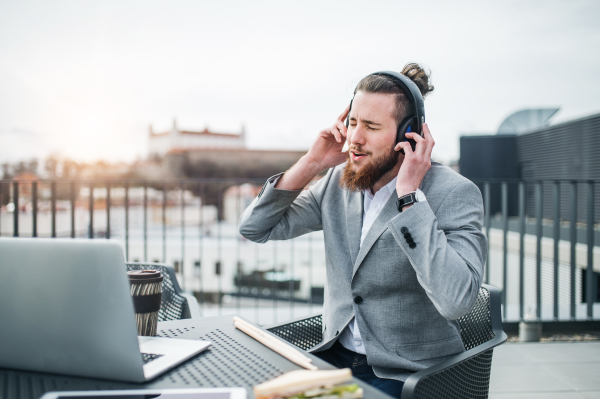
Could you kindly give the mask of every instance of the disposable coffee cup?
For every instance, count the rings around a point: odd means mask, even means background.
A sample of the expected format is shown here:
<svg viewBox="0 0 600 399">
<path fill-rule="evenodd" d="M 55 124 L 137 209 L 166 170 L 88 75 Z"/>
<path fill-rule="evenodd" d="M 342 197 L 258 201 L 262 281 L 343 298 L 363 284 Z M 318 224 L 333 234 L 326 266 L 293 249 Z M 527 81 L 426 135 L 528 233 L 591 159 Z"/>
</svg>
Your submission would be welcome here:
<svg viewBox="0 0 600 399">
<path fill-rule="evenodd" d="M 158 318 L 158 314 L 160 309 L 162 296 L 162 285 L 163 277 L 159 271 L 155 270 L 138 270 L 128 272 L 132 296 L 134 305 L 136 322 L 139 336 L 156 336 Z"/>
</svg>

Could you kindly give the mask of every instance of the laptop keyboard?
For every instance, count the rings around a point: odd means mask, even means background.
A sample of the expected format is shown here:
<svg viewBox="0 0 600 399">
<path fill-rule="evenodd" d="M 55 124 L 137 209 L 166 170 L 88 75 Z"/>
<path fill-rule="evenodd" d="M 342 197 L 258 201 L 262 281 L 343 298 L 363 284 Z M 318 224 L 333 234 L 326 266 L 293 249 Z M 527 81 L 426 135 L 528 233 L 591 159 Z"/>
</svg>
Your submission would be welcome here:
<svg viewBox="0 0 600 399">
<path fill-rule="evenodd" d="M 145 353 L 141 353 L 142 355 L 144 365 L 158 358 L 163 356 L 164 355 L 157 354 Z"/>
</svg>

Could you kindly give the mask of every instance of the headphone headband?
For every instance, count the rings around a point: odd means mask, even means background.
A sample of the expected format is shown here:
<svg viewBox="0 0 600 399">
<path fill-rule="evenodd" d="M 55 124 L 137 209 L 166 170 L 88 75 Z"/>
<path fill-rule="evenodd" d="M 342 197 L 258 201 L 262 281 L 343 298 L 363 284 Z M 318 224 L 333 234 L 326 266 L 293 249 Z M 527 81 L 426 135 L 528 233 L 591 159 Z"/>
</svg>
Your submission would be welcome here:
<svg viewBox="0 0 600 399">
<path fill-rule="evenodd" d="M 410 102 L 413 106 L 413 112 L 409 112 L 409 115 L 405 115 L 403 120 L 397 125 L 396 139 L 396 143 L 406 141 L 410 143 L 411 147 L 414 151 L 416 147 L 416 141 L 406 137 L 406 133 L 414 132 L 423 137 L 423 125 L 425 122 L 424 102 L 422 94 L 416 84 L 409 78 L 399 73 L 391 71 L 380 71 L 367 76 L 385 76 L 391 79 L 396 85 L 400 87 L 407 96 Z M 346 120 L 346 127 L 349 127 L 350 116 L 350 112 L 354 98 L 350 101 L 349 110 Z M 404 150 L 400 149 L 400 153 L 404 154 Z"/>
<path fill-rule="evenodd" d="M 370 74 L 373 75 L 383 75 L 391 78 L 406 94 L 413 105 L 415 114 L 417 118 L 417 126 L 415 130 L 417 133 L 422 134 L 422 129 L 425 119 L 424 101 L 421 92 L 415 83 L 409 78 L 402 74 L 392 71 L 381 71 Z"/>
</svg>

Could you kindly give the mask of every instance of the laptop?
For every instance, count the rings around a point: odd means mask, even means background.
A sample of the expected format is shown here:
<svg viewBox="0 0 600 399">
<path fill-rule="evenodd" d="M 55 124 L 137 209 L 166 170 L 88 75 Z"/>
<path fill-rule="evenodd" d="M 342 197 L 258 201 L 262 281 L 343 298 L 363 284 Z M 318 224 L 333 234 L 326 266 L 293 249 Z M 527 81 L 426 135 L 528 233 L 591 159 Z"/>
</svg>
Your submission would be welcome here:
<svg viewBox="0 0 600 399">
<path fill-rule="evenodd" d="M 108 240 L 17 238 L 0 238 L 0 367 L 142 383 L 152 379 L 204 350 L 211 344 L 207 341 L 152 337 L 138 337 L 134 311 L 122 248 L 118 241 Z"/>
</svg>

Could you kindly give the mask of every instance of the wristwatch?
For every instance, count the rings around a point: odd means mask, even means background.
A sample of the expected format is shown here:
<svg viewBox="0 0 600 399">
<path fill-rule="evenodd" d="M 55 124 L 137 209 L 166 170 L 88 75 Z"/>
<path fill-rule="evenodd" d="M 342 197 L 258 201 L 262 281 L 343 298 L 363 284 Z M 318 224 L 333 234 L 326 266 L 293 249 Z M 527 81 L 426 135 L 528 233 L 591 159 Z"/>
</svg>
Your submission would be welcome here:
<svg viewBox="0 0 600 399">
<path fill-rule="evenodd" d="M 399 212 L 402 212 L 402 208 L 409 205 L 413 204 L 417 202 L 422 202 L 427 200 L 423 192 L 419 188 L 415 191 L 398 198 L 397 203 L 397 208 Z"/>
</svg>

